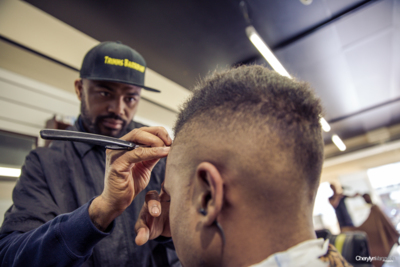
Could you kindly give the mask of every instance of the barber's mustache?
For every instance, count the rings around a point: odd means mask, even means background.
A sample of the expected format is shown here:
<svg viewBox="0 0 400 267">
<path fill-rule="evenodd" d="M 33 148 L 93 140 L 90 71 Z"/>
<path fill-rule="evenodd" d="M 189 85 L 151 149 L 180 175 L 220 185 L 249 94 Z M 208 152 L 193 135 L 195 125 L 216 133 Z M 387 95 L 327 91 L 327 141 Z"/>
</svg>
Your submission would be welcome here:
<svg viewBox="0 0 400 267">
<path fill-rule="evenodd" d="M 99 116 L 97 117 L 97 121 L 99 121 L 105 119 L 113 119 L 122 121 L 125 125 L 126 124 L 126 120 L 125 120 L 118 115 L 116 114 L 107 114 L 109 115 L 105 115 Z"/>
</svg>

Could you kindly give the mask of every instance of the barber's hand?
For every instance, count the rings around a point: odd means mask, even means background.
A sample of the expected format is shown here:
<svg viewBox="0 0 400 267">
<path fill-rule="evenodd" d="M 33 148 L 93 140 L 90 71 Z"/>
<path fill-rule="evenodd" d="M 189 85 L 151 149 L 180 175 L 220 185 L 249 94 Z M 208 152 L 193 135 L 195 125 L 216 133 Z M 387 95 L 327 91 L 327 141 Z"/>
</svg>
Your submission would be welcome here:
<svg viewBox="0 0 400 267">
<path fill-rule="evenodd" d="M 157 238 L 161 235 L 167 237 L 171 237 L 169 221 L 169 210 L 170 198 L 162 189 L 159 196 L 157 191 L 149 191 L 146 195 L 145 202 L 141 210 L 138 220 L 135 225 L 135 230 L 137 235 L 135 240 L 136 244 L 140 246 L 144 244 L 149 240 Z"/>
<path fill-rule="evenodd" d="M 89 209 L 89 215 L 94 224 L 101 230 L 105 230 L 113 220 L 117 217 L 131 204 L 133 200 L 148 184 L 151 176 L 151 172 L 153 168 L 160 159 L 167 156 L 170 148 L 165 146 L 171 146 L 172 141 L 165 129 L 161 127 L 144 127 L 139 129 L 135 129 L 120 139 L 143 145 L 149 147 L 140 147 L 131 151 L 119 150 L 106 150 L 106 164 L 104 189 L 101 195 L 93 200 Z"/>
</svg>

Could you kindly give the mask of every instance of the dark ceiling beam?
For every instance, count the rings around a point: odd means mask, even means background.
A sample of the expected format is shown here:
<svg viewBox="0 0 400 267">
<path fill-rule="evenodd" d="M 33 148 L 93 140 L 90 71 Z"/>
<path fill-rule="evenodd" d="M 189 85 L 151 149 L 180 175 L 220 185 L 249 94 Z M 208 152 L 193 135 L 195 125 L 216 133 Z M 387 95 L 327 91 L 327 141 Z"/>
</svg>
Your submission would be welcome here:
<svg viewBox="0 0 400 267">
<path fill-rule="evenodd" d="M 366 108 L 350 114 L 332 119 L 327 122 L 330 124 L 332 124 L 349 118 L 354 116 L 359 115 L 366 112 L 371 111 L 378 108 L 400 101 L 400 97 L 393 99 L 376 105 Z"/>
<path fill-rule="evenodd" d="M 314 33 L 324 27 L 328 26 L 333 23 L 341 19 L 357 12 L 364 8 L 382 0 L 367 0 L 353 6 L 346 10 L 315 26 L 288 39 L 283 41 L 276 45 L 270 48 L 274 51 L 281 49 L 302 39 Z"/>
<path fill-rule="evenodd" d="M 0 40 L 20 48 L 38 56 L 39 56 L 51 61 L 63 66 L 69 69 L 79 72 L 79 69 L 77 69 L 69 65 L 50 57 L 42 53 L 41 53 L 29 48 L 29 47 L 22 45 L 7 38 L 1 35 L 0 36 Z"/>
</svg>

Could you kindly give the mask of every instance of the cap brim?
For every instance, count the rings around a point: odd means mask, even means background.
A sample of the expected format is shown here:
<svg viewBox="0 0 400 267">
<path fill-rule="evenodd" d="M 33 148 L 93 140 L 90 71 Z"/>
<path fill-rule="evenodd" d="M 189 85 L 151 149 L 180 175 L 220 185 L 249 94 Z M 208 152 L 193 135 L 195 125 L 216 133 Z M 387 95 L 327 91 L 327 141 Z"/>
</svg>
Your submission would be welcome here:
<svg viewBox="0 0 400 267">
<path fill-rule="evenodd" d="M 91 77 L 80 77 L 83 79 L 107 81 L 113 82 L 117 82 L 121 83 L 134 85 L 142 88 L 148 91 L 160 93 L 161 92 L 160 90 L 145 86 L 137 83 L 125 81 L 121 81 L 121 80 L 107 78 Z"/>
<path fill-rule="evenodd" d="M 150 91 L 159 93 L 161 92 L 160 90 L 149 87 L 135 83 L 121 82 L 122 83 L 126 83 L 134 85 L 142 88 L 148 91 Z"/>
<path fill-rule="evenodd" d="M 157 89 L 151 88 L 146 86 L 142 86 L 142 88 L 148 91 L 150 91 L 160 93 L 161 91 Z"/>
</svg>

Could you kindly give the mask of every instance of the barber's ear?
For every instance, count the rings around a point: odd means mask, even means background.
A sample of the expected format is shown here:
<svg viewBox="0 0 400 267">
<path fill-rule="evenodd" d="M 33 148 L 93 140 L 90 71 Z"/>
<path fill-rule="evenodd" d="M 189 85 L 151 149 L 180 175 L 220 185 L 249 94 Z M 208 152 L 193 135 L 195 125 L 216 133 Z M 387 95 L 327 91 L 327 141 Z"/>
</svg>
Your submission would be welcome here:
<svg viewBox="0 0 400 267">
<path fill-rule="evenodd" d="M 83 91 L 82 79 L 76 79 L 74 83 L 75 89 L 76 94 L 79 100 L 81 101 L 82 97 L 82 89 Z"/>
<path fill-rule="evenodd" d="M 204 217 L 205 225 L 212 225 L 215 221 L 220 213 L 222 209 L 223 201 L 223 180 L 220 173 L 216 167 L 212 164 L 207 162 L 203 162 L 198 165 L 196 172 L 194 194 L 195 192 L 196 206 L 200 212 Z"/>
</svg>

